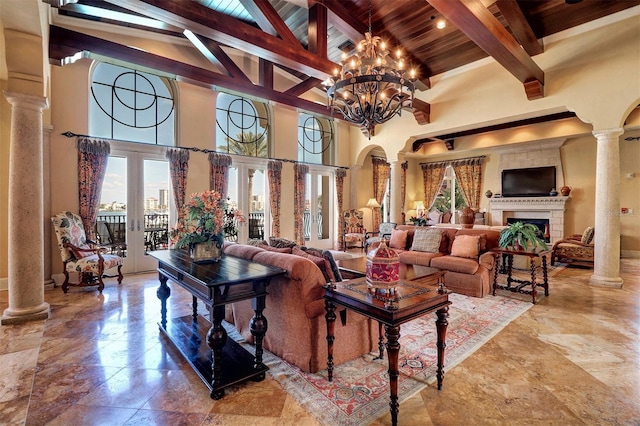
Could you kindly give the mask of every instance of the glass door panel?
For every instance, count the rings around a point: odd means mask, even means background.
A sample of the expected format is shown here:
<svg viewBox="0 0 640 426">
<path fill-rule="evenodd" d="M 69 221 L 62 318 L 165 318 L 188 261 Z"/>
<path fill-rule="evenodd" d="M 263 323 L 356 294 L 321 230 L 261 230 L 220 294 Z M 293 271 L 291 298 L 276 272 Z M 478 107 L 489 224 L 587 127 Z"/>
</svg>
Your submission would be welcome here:
<svg viewBox="0 0 640 426">
<path fill-rule="evenodd" d="M 333 193 L 331 190 L 331 175 L 312 172 L 307 175 L 307 179 L 305 199 L 305 207 L 303 223 L 305 241 L 308 241 L 309 246 L 321 248 L 330 248 L 332 244 L 332 228 L 333 218 L 331 214 L 332 199 Z"/>
<path fill-rule="evenodd" d="M 267 176 L 265 167 L 262 165 L 234 162 L 234 166 L 229 168 L 229 174 L 227 200 L 229 205 L 228 220 L 226 224 L 225 237 L 226 241 L 236 241 L 245 243 L 250 239 L 263 239 L 267 238 L 269 219 L 267 191 Z M 242 213 L 246 221 L 242 223 L 233 218 L 233 213 L 239 210 Z"/>
</svg>

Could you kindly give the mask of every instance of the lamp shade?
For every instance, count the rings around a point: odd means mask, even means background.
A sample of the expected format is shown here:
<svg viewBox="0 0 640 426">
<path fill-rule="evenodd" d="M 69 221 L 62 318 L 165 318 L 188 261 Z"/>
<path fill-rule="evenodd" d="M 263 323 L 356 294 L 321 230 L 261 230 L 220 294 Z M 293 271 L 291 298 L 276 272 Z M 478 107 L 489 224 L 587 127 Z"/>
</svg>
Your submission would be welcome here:
<svg viewBox="0 0 640 426">
<path fill-rule="evenodd" d="M 375 198 L 370 198 L 367 203 L 366 206 L 366 207 L 371 208 L 377 208 L 381 207 L 380 205 Z"/>
<path fill-rule="evenodd" d="M 414 201 L 414 209 L 417 210 L 424 210 L 424 205 L 423 201 Z"/>
</svg>

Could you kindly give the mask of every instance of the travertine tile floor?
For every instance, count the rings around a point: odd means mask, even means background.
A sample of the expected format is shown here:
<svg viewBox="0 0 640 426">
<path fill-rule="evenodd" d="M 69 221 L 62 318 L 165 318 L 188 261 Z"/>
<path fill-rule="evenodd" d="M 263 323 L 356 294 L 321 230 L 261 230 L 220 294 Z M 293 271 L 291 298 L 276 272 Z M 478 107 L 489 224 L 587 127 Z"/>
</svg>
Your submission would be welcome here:
<svg viewBox="0 0 640 426">
<path fill-rule="evenodd" d="M 158 333 L 159 302 L 156 296 L 157 278 L 156 273 L 126 276 L 121 288 L 114 280 L 108 280 L 102 297 L 93 289 L 72 288 L 67 296 L 58 288 L 45 291 L 45 297 L 52 307 L 51 319 L 22 325 L 0 327 L 0 424 L 113 425 L 136 424 L 183 425 L 311 425 L 318 424 L 270 377 L 259 383 L 249 382 L 234 389 L 218 401 L 211 400 L 205 387 L 189 367 Z M 569 268 L 552 278 L 550 295 L 513 322 L 470 357 L 447 373 L 442 392 L 430 386 L 401 405 L 399 419 L 401 425 L 550 425 L 640 425 L 640 259 L 623 259 L 621 263 L 622 289 L 604 289 L 587 286 L 592 270 Z M 191 297 L 174 285 L 171 310 L 189 314 Z M 0 292 L 0 310 L 7 307 L 7 292 Z M 388 413 L 374 424 L 390 424 Z"/>
</svg>

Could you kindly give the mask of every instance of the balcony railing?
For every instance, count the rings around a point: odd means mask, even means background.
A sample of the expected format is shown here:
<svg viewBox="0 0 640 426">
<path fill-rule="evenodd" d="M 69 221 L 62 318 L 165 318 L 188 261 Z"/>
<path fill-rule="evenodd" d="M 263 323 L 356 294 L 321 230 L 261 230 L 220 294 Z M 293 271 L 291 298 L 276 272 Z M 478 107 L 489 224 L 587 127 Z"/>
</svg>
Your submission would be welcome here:
<svg viewBox="0 0 640 426">
<path fill-rule="evenodd" d="M 112 214 L 100 212 L 97 219 L 96 232 L 98 242 L 113 249 L 126 257 L 126 214 Z M 145 252 L 169 248 L 169 214 L 144 214 L 144 236 Z M 264 212 L 250 212 L 247 218 L 249 239 L 265 240 Z M 226 241 L 238 242 L 238 222 L 234 215 L 225 216 L 224 232 Z M 303 231 L 305 240 L 309 240 L 311 233 L 311 211 L 305 211 L 303 215 Z M 322 239 L 322 215 L 319 211 L 316 219 L 318 226 L 318 239 Z"/>
</svg>

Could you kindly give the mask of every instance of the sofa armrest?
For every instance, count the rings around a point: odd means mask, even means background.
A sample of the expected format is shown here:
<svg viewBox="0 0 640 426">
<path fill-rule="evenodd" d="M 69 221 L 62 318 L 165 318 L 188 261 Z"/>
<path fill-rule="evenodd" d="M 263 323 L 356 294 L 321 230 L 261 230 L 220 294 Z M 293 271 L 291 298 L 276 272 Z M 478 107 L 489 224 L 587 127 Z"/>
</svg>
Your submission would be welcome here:
<svg viewBox="0 0 640 426">
<path fill-rule="evenodd" d="M 484 267 L 490 271 L 494 269 L 495 263 L 495 254 L 490 252 L 485 252 L 479 256 L 479 264 Z"/>
</svg>

